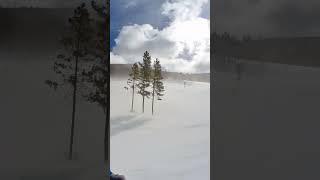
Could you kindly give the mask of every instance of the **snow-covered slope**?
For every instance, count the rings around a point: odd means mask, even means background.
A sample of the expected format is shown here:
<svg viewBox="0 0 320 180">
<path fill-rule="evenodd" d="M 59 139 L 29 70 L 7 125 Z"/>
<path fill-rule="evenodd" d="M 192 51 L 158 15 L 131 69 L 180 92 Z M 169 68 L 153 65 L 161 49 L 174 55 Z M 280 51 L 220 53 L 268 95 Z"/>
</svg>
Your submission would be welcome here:
<svg viewBox="0 0 320 180">
<path fill-rule="evenodd" d="M 21 59 L 17 58 L 15 59 L 9 59 L 0 61 L 0 80 L 1 84 L 0 93 L 0 172 L 0 179 L 11 180 L 16 180 L 20 179 L 29 180 L 41 179 L 60 180 L 88 180 L 101 179 L 105 178 L 105 174 L 103 166 L 103 148 L 104 126 L 105 119 L 101 110 L 95 105 L 87 103 L 78 98 L 75 128 L 74 152 L 76 153 L 76 160 L 72 161 L 66 160 L 66 155 L 68 148 L 70 129 L 72 102 L 71 96 L 60 91 L 55 92 L 44 84 L 44 80 L 55 77 L 52 71 L 52 62 L 48 61 L 34 61 L 27 58 Z"/>
<path fill-rule="evenodd" d="M 249 63 L 244 65 L 241 80 L 237 81 L 231 72 L 225 71 L 217 71 L 216 76 L 215 87 L 213 90 L 213 121 L 211 122 L 215 129 L 213 142 L 215 146 L 214 154 L 210 154 L 214 159 L 214 172 L 211 176 L 217 180 L 232 180 L 236 179 L 257 180 L 281 180 L 288 179 L 292 180 L 309 179 L 319 179 L 320 143 L 319 144 L 320 130 L 319 112 L 320 98 L 320 69 L 276 64 L 269 64 Z"/>
<path fill-rule="evenodd" d="M 144 114 L 141 113 L 141 96 L 135 95 L 135 112 L 130 114 L 131 93 L 126 91 L 123 87 L 126 83 L 126 80 L 117 81 L 112 79 L 111 85 L 111 168 L 116 173 L 124 174 L 130 180 L 139 180 L 143 179 L 162 180 L 175 180 L 179 179 L 188 180 L 200 179 L 205 180 L 209 180 L 210 156 L 210 83 L 188 82 L 188 85 L 184 88 L 183 81 L 165 82 L 166 94 L 162 101 L 155 101 L 155 114 L 151 116 L 151 101 L 147 100 Z"/>
</svg>

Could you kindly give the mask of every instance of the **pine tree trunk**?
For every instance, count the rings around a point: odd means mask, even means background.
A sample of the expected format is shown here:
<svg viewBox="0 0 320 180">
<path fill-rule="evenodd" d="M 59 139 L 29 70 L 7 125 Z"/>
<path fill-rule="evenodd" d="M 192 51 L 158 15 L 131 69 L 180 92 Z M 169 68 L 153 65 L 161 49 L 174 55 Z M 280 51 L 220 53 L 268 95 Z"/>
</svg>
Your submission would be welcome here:
<svg viewBox="0 0 320 180">
<path fill-rule="evenodd" d="M 155 82 L 153 85 L 152 101 L 152 116 L 154 113 L 154 93 L 155 89 L 154 86 Z"/>
<path fill-rule="evenodd" d="M 74 77 L 73 88 L 73 104 L 72 113 L 71 130 L 70 136 L 69 153 L 69 160 L 72 160 L 73 151 L 74 135 L 75 118 L 76 106 L 76 102 L 77 86 L 77 82 L 78 66 L 78 58 L 80 57 L 76 56 L 76 61 Z"/>
<path fill-rule="evenodd" d="M 106 170 L 107 173 L 110 169 L 110 163 L 109 165 L 110 155 L 109 149 L 110 141 L 110 53 L 106 53 L 108 54 L 108 58 L 106 63 L 107 69 L 107 75 L 106 73 L 107 79 L 107 83 L 106 106 L 107 104 L 106 111 L 105 129 L 104 146 L 104 153 L 105 151 L 104 158 L 104 162 Z M 108 15 L 106 19 L 105 17 L 105 23 L 106 29 L 104 32 L 105 39 L 104 44 L 107 50 L 111 49 L 110 48 L 110 42 L 109 44 L 110 36 L 110 31 L 108 31 L 108 33 L 105 31 L 109 30 L 109 27 L 110 16 Z M 110 13 L 110 7 L 108 4 L 107 9 L 108 7 L 108 13 Z"/>
<path fill-rule="evenodd" d="M 143 96 L 142 111 L 144 114 L 144 101 L 145 97 Z"/>
<path fill-rule="evenodd" d="M 108 166 L 109 152 L 109 137 L 110 137 L 109 133 L 109 129 L 110 121 L 109 122 L 110 116 L 110 112 L 109 107 L 108 105 L 105 109 L 105 127 L 104 132 L 105 130 L 104 141 L 104 160 L 105 166 Z M 107 100 L 108 102 L 110 101 L 108 100 Z"/>
<path fill-rule="evenodd" d="M 109 165 L 110 155 L 109 149 L 110 141 L 110 53 L 108 53 L 110 52 L 106 53 L 108 57 L 106 64 L 107 70 L 107 75 L 106 73 L 107 78 L 107 82 L 106 107 L 106 113 L 105 126 L 104 145 L 104 153 L 105 151 L 104 158 L 104 162 L 106 170 L 106 172 L 109 172 L 110 170 L 110 163 Z M 107 8 L 108 14 L 104 21 L 106 28 L 103 32 L 104 32 L 104 35 L 103 36 L 105 37 L 104 46 L 108 51 L 110 48 L 110 42 L 109 44 L 110 36 L 109 29 L 110 23 L 109 25 L 110 19 L 110 8 L 109 3 L 106 8 Z"/>
<path fill-rule="evenodd" d="M 132 93 L 132 101 L 131 108 L 131 112 L 133 112 L 133 108 L 134 98 L 134 92 L 135 86 L 133 84 Z M 134 84 L 134 81 L 133 82 Z"/>
<path fill-rule="evenodd" d="M 106 101 L 106 105 L 105 109 L 106 113 L 105 125 L 104 145 L 104 160 L 105 166 L 108 172 L 109 170 L 109 153 L 110 135 L 109 131 L 110 129 L 110 64 L 108 61 L 107 66 L 107 75 L 106 73 L 107 79 L 107 88 Z M 110 57 L 109 58 L 110 60 Z"/>
</svg>

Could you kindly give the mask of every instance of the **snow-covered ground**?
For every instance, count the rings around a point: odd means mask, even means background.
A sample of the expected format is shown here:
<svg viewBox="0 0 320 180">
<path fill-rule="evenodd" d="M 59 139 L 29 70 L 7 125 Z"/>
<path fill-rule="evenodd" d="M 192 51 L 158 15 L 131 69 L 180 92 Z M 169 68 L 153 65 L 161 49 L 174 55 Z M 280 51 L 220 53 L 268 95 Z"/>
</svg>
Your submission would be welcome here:
<svg viewBox="0 0 320 180">
<path fill-rule="evenodd" d="M 49 78 L 55 77 L 52 72 L 52 62 L 48 61 L 33 60 L 26 57 L 19 58 L 0 61 L 0 80 L 1 84 L 0 95 L 0 180 L 37 180 L 41 179 L 60 180 L 93 180 L 106 179 L 103 164 L 103 154 L 104 126 L 105 120 L 102 110 L 95 105 L 85 102 L 79 98 L 77 105 L 77 112 L 75 128 L 74 151 L 77 159 L 73 161 L 66 160 L 66 155 L 68 150 L 72 102 L 71 95 L 60 91 L 55 92 L 44 84 L 44 81 Z"/>
<path fill-rule="evenodd" d="M 255 180 L 284 180 L 319 179 L 320 175 L 319 171 L 320 165 L 320 145 L 319 141 L 320 133 L 319 109 L 320 103 L 320 68 L 314 68 L 275 64 L 248 63 L 244 66 L 241 80 L 236 80 L 230 72 L 217 71 L 216 76 L 215 87 L 213 90 L 213 121 L 211 122 L 215 130 L 213 139 L 215 150 L 211 155 L 214 159 L 213 165 L 214 170 L 212 177 L 217 180 L 232 180 L 236 179 Z"/>
<path fill-rule="evenodd" d="M 151 116 L 150 100 L 147 101 L 145 114 L 141 115 L 141 97 L 137 95 L 135 103 L 136 113 L 130 113 L 130 92 L 125 91 L 126 80 L 113 80 L 111 86 L 111 168 L 116 173 L 124 174 L 128 180 L 140 179 L 175 179 L 209 179 L 209 158 L 213 157 L 214 172 L 210 176 L 217 180 L 232 180 L 236 179 L 257 180 L 299 180 L 303 179 L 314 180 L 319 179 L 320 145 L 319 141 L 320 133 L 320 69 L 274 64 L 251 63 L 244 66 L 240 81 L 235 80 L 233 74 L 227 71 L 219 71 L 215 74 L 216 80 L 212 95 L 214 100 L 209 104 L 209 84 L 188 82 L 185 89 L 182 82 L 166 82 L 166 95 L 163 101 L 155 101 L 155 115 Z M 69 164 L 64 161 L 68 140 L 70 120 L 71 100 L 67 95 L 55 93 L 44 84 L 45 80 L 54 76 L 51 71 L 52 61 L 33 61 L 22 56 L 19 60 L 0 61 L 0 80 L 3 84 L 0 89 L 0 143 L 0 179 L 22 179 L 17 176 L 24 175 L 24 179 L 76 179 L 94 180 L 91 175 L 103 177 L 103 143 L 104 117 L 102 111 L 97 106 L 85 103 L 79 104 L 79 109 L 77 113 L 75 150 L 80 158 L 73 164 Z M 212 140 L 215 150 L 209 155 L 209 125 L 214 125 L 215 132 Z M 209 107 L 213 107 L 213 121 L 210 122 Z"/>
<path fill-rule="evenodd" d="M 151 100 L 146 100 L 145 113 L 142 114 L 141 96 L 135 95 L 134 113 L 130 113 L 131 93 L 123 88 L 126 84 L 125 80 L 113 80 L 111 82 L 111 169 L 116 173 L 125 175 L 128 180 L 140 180 L 144 179 L 161 180 L 192 180 L 197 179 L 206 180 L 210 180 L 210 87 L 210 83 L 190 82 L 184 87 L 183 81 L 169 82 L 165 82 L 166 93 L 162 101 L 155 101 L 155 114 L 151 116 Z"/>
</svg>

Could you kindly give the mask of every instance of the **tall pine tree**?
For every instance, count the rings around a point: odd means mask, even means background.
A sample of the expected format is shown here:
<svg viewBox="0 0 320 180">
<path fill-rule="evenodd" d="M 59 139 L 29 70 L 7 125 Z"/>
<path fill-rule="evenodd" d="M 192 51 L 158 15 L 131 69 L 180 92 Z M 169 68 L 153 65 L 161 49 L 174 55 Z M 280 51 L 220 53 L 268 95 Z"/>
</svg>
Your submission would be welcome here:
<svg viewBox="0 0 320 180">
<path fill-rule="evenodd" d="M 156 59 L 153 65 L 152 78 L 152 114 L 154 114 L 154 99 L 156 95 L 157 97 L 158 98 L 156 99 L 161 100 L 161 98 L 164 94 L 164 86 L 162 80 L 163 80 L 162 73 L 161 65 L 159 60 L 157 59 Z"/>
<path fill-rule="evenodd" d="M 143 56 L 143 62 L 141 63 L 139 62 L 140 69 L 139 76 L 139 81 L 138 86 L 139 90 L 138 92 L 142 97 L 142 111 L 144 114 L 144 110 L 145 98 L 149 98 L 151 93 L 150 93 L 149 89 L 151 80 L 151 69 L 152 71 L 151 64 L 151 57 L 147 50 Z"/>
<path fill-rule="evenodd" d="M 51 80 L 47 80 L 46 83 L 47 84 L 55 89 L 59 86 L 71 85 L 73 90 L 72 113 L 70 132 L 69 150 L 68 157 L 71 161 L 73 157 L 74 131 L 75 125 L 76 104 L 77 96 L 79 87 L 79 83 L 83 82 L 83 79 L 78 76 L 80 76 L 79 71 L 81 71 L 81 65 L 80 61 L 87 61 L 89 55 L 88 51 L 90 43 L 92 37 L 92 33 L 91 18 L 87 9 L 85 3 L 84 3 L 77 7 L 74 11 L 73 17 L 69 18 L 69 22 L 68 31 L 64 35 L 61 41 L 63 48 L 62 53 L 57 56 L 57 59 L 54 64 L 54 72 L 62 77 L 62 82 L 59 82 Z"/>
<path fill-rule="evenodd" d="M 132 97 L 131 108 L 131 112 L 135 111 L 133 110 L 134 106 L 134 96 L 139 77 L 139 67 L 137 63 L 134 63 L 131 68 L 131 72 L 129 74 L 129 78 L 127 82 L 128 87 L 124 87 L 127 89 L 132 89 Z"/>
<path fill-rule="evenodd" d="M 108 172 L 109 158 L 109 131 L 110 109 L 110 67 L 109 44 L 109 30 L 110 6 L 110 1 L 106 0 L 103 4 L 99 4 L 94 1 L 91 2 L 92 7 L 96 13 L 94 31 L 95 35 L 93 39 L 93 43 L 91 47 L 90 52 L 94 59 L 94 62 L 89 70 L 83 72 L 83 74 L 86 78 L 86 80 L 91 86 L 90 90 L 85 96 L 89 102 L 94 103 L 101 107 L 105 115 L 104 140 L 104 158 L 106 169 Z"/>
</svg>

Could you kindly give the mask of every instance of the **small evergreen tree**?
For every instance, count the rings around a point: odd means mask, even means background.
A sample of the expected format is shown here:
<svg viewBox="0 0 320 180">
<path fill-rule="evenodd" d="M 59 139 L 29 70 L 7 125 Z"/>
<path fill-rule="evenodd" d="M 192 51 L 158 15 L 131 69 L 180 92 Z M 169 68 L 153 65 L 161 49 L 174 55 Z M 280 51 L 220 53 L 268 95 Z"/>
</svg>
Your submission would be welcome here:
<svg viewBox="0 0 320 180">
<path fill-rule="evenodd" d="M 150 87 L 151 75 L 151 57 L 148 52 L 149 51 L 146 51 L 143 56 L 143 61 L 141 64 L 139 61 L 140 70 L 139 75 L 139 79 L 138 88 L 139 88 L 138 92 L 142 97 L 142 111 L 144 114 L 144 110 L 145 98 L 149 98 L 150 94 L 151 94 L 149 90 L 148 92 L 148 88 Z"/>
<path fill-rule="evenodd" d="M 163 80 L 161 66 L 160 62 L 157 58 L 155 62 L 154 62 L 152 74 L 152 114 L 154 114 L 154 98 L 156 95 L 158 100 L 162 100 L 161 97 L 162 95 L 163 97 L 164 88 L 162 80 Z"/>
<path fill-rule="evenodd" d="M 83 79 L 78 76 L 80 76 L 79 71 L 85 67 L 81 67 L 80 60 L 87 61 L 88 53 L 88 49 L 92 35 L 91 19 L 88 11 L 84 3 L 77 7 L 74 11 L 74 15 L 69 19 L 69 23 L 68 30 L 64 35 L 61 41 L 63 47 L 63 51 L 57 57 L 57 59 L 54 64 L 54 72 L 62 77 L 62 82 L 55 81 L 51 80 L 46 80 L 46 84 L 55 89 L 59 86 L 71 85 L 73 90 L 72 114 L 70 135 L 69 150 L 69 159 L 72 159 L 73 152 L 74 130 L 75 125 L 76 103 L 77 95 L 79 87 L 79 83 L 83 83 Z"/>
<path fill-rule="evenodd" d="M 133 112 L 134 102 L 134 97 L 135 91 L 139 77 L 139 67 L 137 63 L 136 64 L 135 62 L 131 68 L 131 72 L 129 74 L 129 78 L 127 82 L 128 87 L 124 87 L 128 90 L 129 88 L 132 89 L 132 97 L 131 108 L 131 112 Z"/>
</svg>

